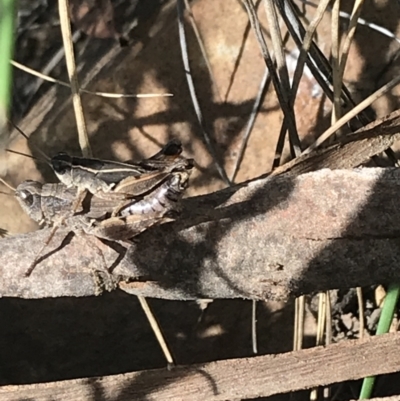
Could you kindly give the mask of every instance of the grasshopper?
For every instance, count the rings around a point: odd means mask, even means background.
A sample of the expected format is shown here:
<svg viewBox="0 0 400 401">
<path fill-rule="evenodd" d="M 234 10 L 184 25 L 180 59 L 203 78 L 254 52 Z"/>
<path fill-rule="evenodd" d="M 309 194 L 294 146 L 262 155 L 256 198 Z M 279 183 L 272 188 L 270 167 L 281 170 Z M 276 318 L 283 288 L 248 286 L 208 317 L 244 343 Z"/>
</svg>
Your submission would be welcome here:
<svg viewBox="0 0 400 401">
<path fill-rule="evenodd" d="M 88 194 L 88 203 L 84 202 L 77 214 L 72 214 L 71 208 L 76 196 L 77 188 L 69 188 L 62 184 L 43 184 L 33 181 L 25 181 L 17 187 L 15 194 L 22 208 L 38 223 L 48 225 L 64 224 L 76 233 L 84 232 L 90 235 L 115 241 L 126 240 L 131 238 L 154 225 L 161 224 L 172 220 L 172 213 L 180 212 L 178 203 L 188 185 L 191 169 L 184 172 L 171 173 L 170 177 L 152 193 L 138 201 L 134 201 L 124 207 L 119 217 L 110 217 L 110 205 L 104 200 Z M 157 323 L 145 298 L 138 295 L 139 300 L 165 356 L 169 366 L 174 365 L 174 361 L 166 343 L 160 328 Z M 37 263 L 37 256 L 33 263 L 24 275 L 29 276 Z M 40 251 L 38 255 L 42 252 L 45 246 L 49 244 L 56 230 L 54 230 Z"/>
<path fill-rule="evenodd" d="M 51 158 L 44 154 L 40 149 L 35 148 L 44 158 L 52 168 L 58 179 L 68 187 L 77 187 L 82 192 L 86 190 L 100 197 L 107 199 L 117 199 L 130 198 L 141 195 L 154 185 L 158 184 L 166 177 L 169 172 L 181 170 L 185 170 L 189 159 L 179 156 L 182 152 L 182 147 L 181 142 L 177 139 L 173 139 L 166 144 L 160 151 L 151 157 L 140 162 L 129 161 L 124 163 L 120 162 L 89 158 L 71 156 L 64 152 L 61 152 Z M 126 178 L 130 178 L 131 183 L 119 186 L 118 194 L 113 194 L 112 191 L 118 184 L 123 182 Z M 29 138 L 17 125 L 13 124 L 22 136 L 29 140 Z"/>
<path fill-rule="evenodd" d="M 188 185 L 189 176 L 194 165 L 194 160 L 181 157 L 182 147 L 180 141 L 174 140 L 168 143 L 155 155 L 138 163 L 123 163 L 84 158 L 74 158 L 64 153 L 54 156 L 51 160 L 51 166 L 62 183 L 53 185 L 30 182 L 23 183 L 17 188 L 16 196 L 24 210 L 37 221 L 48 225 L 53 224 L 53 230 L 38 254 L 39 255 L 50 242 L 59 225 L 65 225 L 75 232 L 83 232 L 96 237 L 115 241 L 128 240 L 154 225 L 162 224 L 174 219 L 179 211 L 178 203 Z M 173 360 L 163 337 L 144 297 L 138 297 L 169 364 L 173 364 Z M 38 261 L 38 255 L 27 271 L 26 276 L 31 274 Z M 115 201 L 119 202 L 116 206 Z"/>
<path fill-rule="evenodd" d="M 49 238 L 45 243 L 43 249 L 50 241 L 59 225 L 63 225 L 65 218 L 69 220 L 66 225 L 76 224 L 78 220 L 84 231 L 97 237 L 114 240 L 127 239 L 134 236 L 165 218 L 167 210 L 172 210 L 187 186 L 190 173 L 194 165 L 193 159 L 187 159 L 181 156 L 182 146 L 179 140 L 175 139 L 168 142 L 158 153 L 147 159 L 134 163 L 123 163 L 97 159 L 77 157 L 72 157 L 65 153 L 61 153 L 50 159 L 50 164 L 58 177 L 64 185 L 52 186 L 48 184 L 40 188 L 31 183 L 28 191 L 19 193 L 26 198 L 21 198 L 17 190 L 17 197 L 25 211 L 29 214 L 33 213 L 25 203 L 35 195 L 36 202 L 40 202 L 39 214 L 44 207 L 48 216 L 52 213 L 52 204 L 48 208 L 46 202 L 51 202 L 63 205 L 63 212 L 52 215 L 45 223 L 51 223 L 57 221 Z M 92 218 L 87 213 L 93 213 L 94 204 L 99 204 L 99 199 L 103 199 L 103 211 L 111 212 L 105 222 L 99 216 Z M 83 202 L 90 193 L 95 201 L 86 210 L 82 211 Z M 115 237 L 113 233 L 118 226 L 119 238 Z M 79 219 L 70 219 L 76 213 L 80 214 Z M 32 273 L 37 257 L 28 271 Z M 22 135 L 27 138 L 19 128 L 15 126 Z M 122 209 L 123 213 L 119 214 Z"/>
<path fill-rule="evenodd" d="M 173 140 L 168 143 L 155 155 L 138 163 L 124 163 L 77 157 L 72 157 L 65 153 L 59 154 L 51 159 L 53 170 L 62 183 L 69 187 L 76 186 L 79 190 L 74 210 L 82 200 L 86 191 L 104 199 L 109 199 L 122 201 L 113 212 L 115 216 L 120 206 L 128 199 L 137 198 L 150 193 L 163 182 L 169 178 L 170 173 L 187 170 L 193 168 L 193 160 L 180 157 L 182 150 L 181 141 Z"/>
<path fill-rule="evenodd" d="M 68 188 L 62 184 L 43 184 L 37 181 L 27 180 L 20 184 L 15 191 L 15 195 L 19 203 L 23 209 L 30 217 L 41 225 L 49 226 L 55 224 L 59 224 L 64 220 L 72 217 L 71 206 L 76 198 L 77 188 Z M 89 206 L 82 204 L 79 210 L 77 210 L 77 214 L 85 213 L 88 218 L 98 219 L 102 219 L 106 217 L 108 212 L 107 208 L 112 206 L 107 203 L 98 201 L 91 201 Z"/>
<path fill-rule="evenodd" d="M 190 174 L 190 171 L 171 173 L 168 179 L 152 192 L 144 197 L 140 200 L 126 203 L 119 211 L 118 216 L 113 216 L 101 222 L 94 221 L 90 228 L 89 233 L 101 238 L 112 240 L 128 240 L 143 231 L 154 225 L 158 225 L 175 219 L 180 212 L 179 203 L 184 191 L 187 187 Z"/>
<path fill-rule="evenodd" d="M 118 216 L 113 216 L 112 210 L 115 204 L 112 200 L 107 200 L 88 194 L 88 202 L 83 202 L 78 210 L 73 213 L 72 209 L 78 190 L 77 188 L 69 188 L 63 184 L 43 184 L 33 181 L 25 181 L 16 188 L 15 195 L 24 211 L 33 219 L 39 223 L 48 226 L 53 225 L 52 232 L 40 251 L 39 256 L 49 243 L 60 225 L 65 225 L 75 232 L 82 231 L 87 234 L 100 238 L 115 241 L 121 240 L 126 241 L 132 238 L 151 227 L 173 220 L 179 212 L 179 201 L 188 185 L 191 169 L 186 171 L 169 173 L 169 178 L 151 192 L 138 200 L 131 200 L 122 207 Z M 31 274 L 37 263 L 37 256 L 26 273 L 27 277 Z"/>
<path fill-rule="evenodd" d="M 156 155 L 137 163 L 132 162 L 126 163 L 104 160 L 71 156 L 66 153 L 60 153 L 51 159 L 51 165 L 55 173 L 61 182 L 70 187 L 74 186 L 80 189 L 85 189 L 94 194 L 100 197 L 110 198 L 105 194 L 114 195 L 111 192 L 119 188 L 118 193 L 119 199 L 124 193 L 130 197 L 138 196 L 148 191 L 149 187 L 156 185 L 166 177 L 170 172 L 184 170 L 187 168 L 188 160 L 180 156 L 182 149 L 180 141 L 176 139 L 169 141 Z M 129 185 L 121 185 L 128 178 L 135 184 Z M 142 184 L 144 180 L 147 184 Z"/>
<path fill-rule="evenodd" d="M 192 168 L 194 164 L 193 159 L 187 159 L 181 156 L 182 146 L 180 140 L 172 139 L 160 151 L 151 157 L 140 162 L 128 162 L 124 163 L 112 161 L 71 156 L 66 153 L 60 153 L 51 158 L 39 151 L 49 163 L 59 180 L 69 188 L 75 187 L 79 189 L 72 210 L 76 211 L 88 192 L 102 199 L 119 201 L 112 215 L 117 215 L 119 209 L 127 199 L 139 198 L 148 194 L 163 182 L 169 178 L 169 174 L 173 172 L 186 171 Z M 29 139 L 19 128 L 15 126 L 24 137 Z"/>
<path fill-rule="evenodd" d="M 62 184 L 44 184 L 34 181 L 29 180 L 20 184 L 15 191 L 15 196 L 23 210 L 34 220 L 42 226 L 53 226 L 52 231 L 37 254 L 34 260 L 25 273 L 27 277 L 32 273 L 42 252 L 50 243 L 59 226 L 65 225 L 71 228 L 71 231 L 78 232 L 85 228 L 81 225 L 89 224 L 82 219 L 82 213 L 86 213 L 88 219 L 103 219 L 107 217 L 107 210 L 103 208 L 101 204 L 93 202 L 89 198 L 90 204 L 87 209 L 86 202 L 82 203 L 77 215 L 72 214 L 72 206 L 76 198 L 77 188 L 68 188 Z"/>
<path fill-rule="evenodd" d="M 60 155 L 56 162 L 52 161 L 54 170 L 62 183 L 69 187 L 74 187 L 78 188 L 77 200 L 73 207 L 74 212 L 88 191 L 101 199 L 116 201 L 111 216 L 117 216 L 120 209 L 131 203 L 133 199 L 144 202 L 143 198 L 156 200 L 152 193 L 160 187 L 165 188 L 170 187 L 171 176 L 176 180 L 181 176 L 192 170 L 194 163 L 193 159 L 188 159 L 179 156 L 182 150 L 180 142 L 174 139 L 165 145 L 162 150 L 152 157 L 135 164 L 122 163 L 83 158 L 72 158 L 65 154 Z M 58 165 L 62 157 L 63 162 Z"/>
</svg>

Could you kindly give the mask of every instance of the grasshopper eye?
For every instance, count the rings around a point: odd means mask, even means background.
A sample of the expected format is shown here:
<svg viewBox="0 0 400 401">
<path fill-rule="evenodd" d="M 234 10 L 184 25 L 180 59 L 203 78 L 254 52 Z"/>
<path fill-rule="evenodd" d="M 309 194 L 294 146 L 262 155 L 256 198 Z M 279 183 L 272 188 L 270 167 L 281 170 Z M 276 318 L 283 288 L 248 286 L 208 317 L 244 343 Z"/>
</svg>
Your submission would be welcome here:
<svg viewBox="0 0 400 401">
<path fill-rule="evenodd" d="M 38 222 L 42 221 L 44 216 L 41 207 L 41 199 L 40 195 L 34 189 L 31 182 L 29 181 L 19 185 L 29 185 L 32 187 L 30 190 L 21 188 L 16 190 L 15 194 L 18 201 L 23 210 L 34 220 Z"/>
<path fill-rule="evenodd" d="M 18 191 L 17 194 L 24 202 L 27 206 L 32 206 L 34 202 L 34 197 L 31 192 L 30 192 L 26 190 L 21 190 L 23 191 Z"/>
</svg>

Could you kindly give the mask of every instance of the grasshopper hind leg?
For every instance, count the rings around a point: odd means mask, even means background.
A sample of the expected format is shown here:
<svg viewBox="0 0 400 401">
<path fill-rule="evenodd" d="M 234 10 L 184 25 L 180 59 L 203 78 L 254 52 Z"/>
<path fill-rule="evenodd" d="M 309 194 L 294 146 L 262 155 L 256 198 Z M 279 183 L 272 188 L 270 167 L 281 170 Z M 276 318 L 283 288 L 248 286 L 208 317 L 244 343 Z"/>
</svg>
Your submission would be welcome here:
<svg viewBox="0 0 400 401">
<path fill-rule="evenodd" d="M 83 230 L 79 230 L 79 231 L 75 233 L 80 237 L 84 239 L 90 248 L 94 250 L 99 257 L 100 257 L 101 261 L 102 270 L 106 272 L 106 273 L 110 275 L 110 272 L 108 266 L 107 268 L 107 263 L 103 252 L 99 246 L 95 243 L 98 241 L 102 242 L 100 239 L 95 236 L 88 234 Z"/>
<path fill-rule="evenodd" d="M 93 274 L 95 279 L 96 291 L 96 295 L 99 295 L 105 291 L 111 291 L 115 289 L 116 285 L 109 267 L 107 266 L 107 262 L 105 258 L 103 250 L 98 246 L 96 242 L 104 243 L 101 239 L 93 235 L 88 234 L 81 229 L 74 233 L 84 240 L 87 244 L 99 257 L 101 261 L 101 269 L 91 268 L 89 269 Z M 108 243 L 104 245 L 110 246 Z"/>
<path fill-rule="evenodd" d="M 29 277 L 39 262 L 40 258 L 40 256 L 43 252 L 45 248 L 49 245 L 56 232 L 58 228 L 58 226 L 54 226 L 51 231 L 51 232 L 49 236 L 40 249 L 35 258 L 25 273 L 25 277 Z"/>
</svg>

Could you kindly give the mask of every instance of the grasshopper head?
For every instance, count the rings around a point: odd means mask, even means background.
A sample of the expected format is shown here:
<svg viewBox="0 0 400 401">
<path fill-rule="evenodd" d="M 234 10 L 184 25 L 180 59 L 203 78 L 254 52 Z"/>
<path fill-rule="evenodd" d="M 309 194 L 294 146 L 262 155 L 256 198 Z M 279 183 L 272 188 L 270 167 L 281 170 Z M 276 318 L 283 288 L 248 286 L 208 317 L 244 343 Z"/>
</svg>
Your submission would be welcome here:
<svg viewBox="0 0 400 401">
<path fill-rule="evenodd" d="M 182 153 L 182 145 L 180 140 L 176 139 L 172 139 L 157 153 L 154 155 L 149 159 L 147 160 L 157 160 L 166 162 L 171 161 L 172 161 Z"/>
<path fill-rule="evenodd" d="M 181 154 L 183 149 L 180 140 L 176 139 L 172 139 L 157 153 L 151 157 L 140 162 L 138 164 L 142 167 L 147 170 L 157 170 L 167 172 L 171 172 L 176 170 L 177 166 L 179 170 L 182 161 L 188 160 L 181 156 Z"/>
<path fill-rule="evenodd" d="M 180 171 L 172 173 L 171 172 L 171 177 L 168 186 L 169 186 L 169 190 L 177 194 L 179 194 L 179 198 L 180 197 L 182 196 L 184 191 L 188 188 L 189 184 L 189 179 L 191 172 L 191 168 L 184 171 Z"/>
<path fill-rule="evenodd" d="M 60 152 L 51 159 L 51 164 L 54 171 L 57 176 L 60 180 L 62 182 L 66 185 L 70 185 L 71 178 L 72 164 L 72 158 L 68 154 L 64 152 Z"/>
<path fill-rule="evenodd" d="M 182 158 L 176 165 L 174 170 L 171 173 L 171 177 L 169 183 L 169 190 L 176 193 L 181 197 L 184 191 L 188 188 L 189 184 L 189 179 L 193 168 L 195 163 L 194 159 L 190 159 Z"/>
<path fill-rule="evenodd" d="M 183 171 L 190 175 L 193 168 L 194 168 L 195 164 L 195 160 L 194 159 L 190 159 L 182 158 L 178 160 L 177 161 L 173 170 L 171 171 Z"/>
<path fill-rule="evenodd" d="M 24 211 L 34 220 L 39 223 L 43 221 L 44 217 L 41 206 L 41 196 L 42 184 L 38 182 L 29 180 L 20 184 L 15 191 L 15 195 L 19 203 Z"/>
<path fill-rule="evenodd" d="M 177 156 L 181 154 L 182 152 L 182 145 L 180 140 L 176 139 L 172 139 L 165 145 L 159 153 L 159 155 L 170 156 Z"/>
</svg>

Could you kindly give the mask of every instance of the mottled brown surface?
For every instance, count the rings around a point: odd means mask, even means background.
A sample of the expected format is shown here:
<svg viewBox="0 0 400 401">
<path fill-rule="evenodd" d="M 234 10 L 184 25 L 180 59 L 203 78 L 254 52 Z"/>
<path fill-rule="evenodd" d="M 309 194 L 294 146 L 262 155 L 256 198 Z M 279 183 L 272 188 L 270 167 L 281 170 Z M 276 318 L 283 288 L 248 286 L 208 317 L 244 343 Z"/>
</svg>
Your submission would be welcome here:
<svg viewBox="0 0 400 401">
<path fill-rule="evenodd" d="M 147 7 L 154 10 L 138 20 L 139 26 L 130 36 L 131 42 L 129 48 L 119 49 L 117 43 L 91 40 L 77 59 L 86 66 L 80 73 L 81 82 L 89 89 L 113 92 L 172 92 L 173 98 L 147 99 L 105 99 L 84 95 L 83 102 L 95 156 L 122 160 L 151 155 L 167 138 L 178 136 L 184 143 L 186 155 L 195 158 L 202 169 L 192 183 L 190 195 L 210 192 L 223 187 L 204 144 L 187 90 L 178 43 L 175 2 L 171 2 L 163 9 L 155 2 Z M 164 361 L 135 297 L 115 291 L 97 298 L 28 300 L 2 298 L 0 306 L 5 323 L 0 330 L 3 363 L 0 373 L 0 383 L 22 383 L 109 374 L 165 366 Z M 247 30 L 247 16 L 237 1 L 216 2 L 197 0 L 192 7 L 211 62 L 217 84 L 213 85 L 188 23 L 187 28 L 191 64 L 201 107 L 219 159 L 224 162 L 230 176 L 264 67 L 253 32 Z M 180 364 L 251 355 L 250 328 L 250 303 L 245 301 L 217 301 L 210 305 L 199 323 L 200 312 L 193 303 L 150 301 Z M 357 99 L 364 98 L 398 72 L 398 42 L 366 27 L 358 26 L 344 79 Z M 68 89 L 54 87 L 42 95 L 21 124 L 37 145 L 49 154 L 64 150 L 79 154 L 75 124 Z M 238 176 L 238 182 L 269 172 L 282 117 L 275 96 L 270 88 L 257 117 Z M 296 118 L 300 134 L 307 145 L 330 124 L 330 105 L 308 73 L 301 84 L 295 107 Z M 292 304 L 271 304 L 259 303 L 258 315 L 259 353 L 288 351 L 292 345 Z M 27 178 L 56 181 L 45 166 L 9 154 L 0 160 L 0 173 L 15 186 Z M 362 17 L 387 28 L 399 36 L 397 2 L 377 1 L 365 2 Z M 36 228 L 10 197 L 3 197 L 0 218 L 0 227 L 14 232 L 26 232 Z M 373 109 L 378 116 L 383 116 L 399 106 L 398 87 L 374 104 Z M 328 12 L 319 27 L 317 41 L 320 48 L 328 57 L 330 53 L 330 16 Z M 33 31 L 35 35 L 45 41 L 58 34 L 58 26 L 53 26 L 49 32 Z M 307 344 L 313 344 L 315 322 L 312 316 L 306 326 Z M 290 72 L 297 54 L 289 40 L 287 56 Z M 309 6 L 300 5 L 305 21 L 310 21 L 315 9 Z M 9 147 L 26 150 L 25 140 L 18 138 Z M 131 24 L 134 20 L 132 14 L 119 11 L 119 17 Z M 26 64 L 41 69 L 42 63 L 28 58 Z M 258 14 L 265 22 L 265 15 L 262 3 Z M 31 47 L 31 58 L 37 55 L 36 49 Z M 98 75 L 90 65 L 102 70 Z M 350 2 L 343 2 L 342 7 L 350 7 Z M 341 19 L 342 29 L 346 26 L 346 20 Z M 97 399 L 103 394 L 98 389 Z"/>
</svg>

